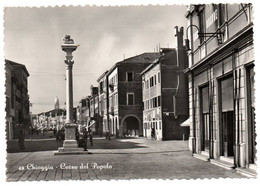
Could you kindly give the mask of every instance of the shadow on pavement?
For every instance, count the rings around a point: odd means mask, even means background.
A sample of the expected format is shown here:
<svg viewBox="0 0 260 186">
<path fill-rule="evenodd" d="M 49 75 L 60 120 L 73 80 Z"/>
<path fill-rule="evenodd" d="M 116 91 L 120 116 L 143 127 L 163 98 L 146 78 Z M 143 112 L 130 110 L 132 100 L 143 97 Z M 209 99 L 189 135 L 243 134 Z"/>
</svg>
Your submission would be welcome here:
<svg viewBox="0 0 260 186">
<path fill-rule="evenodd" d="M 40 140 L 26 141 L 25 142 L 25 148 L 24 150 L 20 150 L 18 146 L 18 141 L 14 140 L 10 141 L 7 141 L 7 151 L 8 153 L 25 152 L 29 152 L 44 151 L 57 150 L 59 146 L 60 147 L 61 147 L 63 143 L 62 141 L 57 141 L 54 139 L 41 139 L 43 140 L 38 139 Z"/>
<path fill-rule="evenodd" d="M 57 150 L 58 148 L 63 146 L 63 141 L 57 141 L 53 138 L 49 139 L 33 139 L 32 141 L 28 140 L 25 141 L 25 149 L 21 151 L 18 146 L 18 141 L 16 140 L 7 141 L 7 153 L 26 152 L 47 151 L 53 150 Z M 87 145 L 88 149 L 124 149 L 143 148 L 147 148 L 147 147 L 140 144 L 141 143 L 137 143 L 130 141 L 125 141 L 121 139 L 117 139 L 113 138 L 110 140 L 102 138 L 94 138 L 93 141 L 93 146 L 90 145 L 90 142 L 88 138 L 88 143 Z"/>
<path fill-rule="evenodd" d="M 135 142 L 127 140 L 128 141 L 121 140 L 123 139 L 118 139 L 112 138 L 111 140 L 100 138 L 94 138 L 93 141 L 93 146 L 90 145 L 89 138 L 88 141 L 88 149 L 125 149 L 142 148 L 147 148 L 147 147 Z M 128 139 L 130 139 L 129 137 Z"/>
</svg>

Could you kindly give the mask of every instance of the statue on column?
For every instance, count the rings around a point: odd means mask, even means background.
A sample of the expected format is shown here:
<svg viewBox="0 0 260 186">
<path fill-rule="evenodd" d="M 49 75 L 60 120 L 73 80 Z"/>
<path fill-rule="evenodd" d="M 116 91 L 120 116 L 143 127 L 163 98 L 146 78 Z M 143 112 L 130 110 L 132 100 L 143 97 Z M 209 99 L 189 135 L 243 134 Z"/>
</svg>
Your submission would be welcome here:
<svg viewBox="0 0 260 186">
<path fill-rule="evenodd" d="M 70 35 L 64 35 L 63 40 L 64 44 L 74 44 L 74 40 L 70 38 Z"/>
</svg>

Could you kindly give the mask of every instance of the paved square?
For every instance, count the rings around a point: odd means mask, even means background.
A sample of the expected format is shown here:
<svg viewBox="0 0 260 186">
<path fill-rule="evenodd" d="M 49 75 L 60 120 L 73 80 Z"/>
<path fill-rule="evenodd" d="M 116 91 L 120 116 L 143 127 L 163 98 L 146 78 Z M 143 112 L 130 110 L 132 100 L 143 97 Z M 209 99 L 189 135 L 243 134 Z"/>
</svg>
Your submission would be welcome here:
<svg viewBox="0 0 260 186">
<path fill-rule="evenodd" d="M 103 138 L 94 138 L 94 147 L 89 147 L 90 154 L 74 155 L 62 155 L 54 156 L 55 147 L 63 144 L 52 139 L 39 141 L 39 151 L 37 151 L 35 145 L 38 144 L 34 141 L 26 141 L 26 147 L 25 152 L 15 152 L 7 154 L 7 170 L 6 175 L 7 181 L 42 180 L 100 180 L 123 179 L 140 179 L 144 178 L 179 179 L 214 178 L 241 178 L 245 177 L 233 170 L 227 170 L 207 162 L 194 158 L 188 150 L 188 145 L 187 141 L 154 141 L 143 138 L 121 139 L 117 139 L 107 140 Z M 49 147 L 44 151 L 44 146 Z M 53 150 L 49 150 L 52 145 Z M 34 152 L 30 151 L 32 147 Z M 15 147 L 11 150 L 15 151 Z"/>
</svg>

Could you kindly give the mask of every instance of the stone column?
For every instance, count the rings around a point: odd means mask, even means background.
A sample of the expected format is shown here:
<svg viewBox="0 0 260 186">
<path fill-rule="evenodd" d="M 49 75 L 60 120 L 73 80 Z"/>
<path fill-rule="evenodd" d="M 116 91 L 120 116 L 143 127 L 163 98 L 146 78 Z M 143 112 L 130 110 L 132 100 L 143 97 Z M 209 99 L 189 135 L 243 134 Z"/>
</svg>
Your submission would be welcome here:
<svg viewBox="0 0 260 186">
<path fill-rule="evenodd" d="M 73 88 L 72 69 L 74 62 L 72 59 L 73 57 L 71 53 L 77 49 L 78 45 L 75 45 L 73 40 L 71 39 L 69 35 L 65 35 L 63 40 L 64 42 L 65 43 L 61 45 L 63 51 L 66 52 L 66 58 L 64 62 L 65 62 L 66 66 L 66 112 L 65 133 L 65 139 L 63 143 L 63 147 L 59 148 L 57 152 L 74 152 L 81 151 L 84 149 L 78 147 L 75 134 L 77 125 L 73 123 Z"/>
<path fill-rule="evenodd" d="M 66 124 L 70 124 L 73 123 L 73 86 L 72 73 L 72 69 L 74 61 L 70 60 L 65 60 L 66 68 L 66 113 Z"/>
</svg>

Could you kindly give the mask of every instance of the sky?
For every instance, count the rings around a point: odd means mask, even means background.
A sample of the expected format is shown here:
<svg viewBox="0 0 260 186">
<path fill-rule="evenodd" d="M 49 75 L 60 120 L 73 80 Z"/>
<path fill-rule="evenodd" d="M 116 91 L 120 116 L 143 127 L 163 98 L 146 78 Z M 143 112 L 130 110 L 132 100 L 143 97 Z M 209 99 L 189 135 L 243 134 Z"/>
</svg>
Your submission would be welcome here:
<svg viewBox="0 0 260 186">
<path fill-rule="evenodd" d="M 97 78 L 104 72 L 112 67 L 115 63 L 127 58 L 146 52 L 152 52 L 156 51 L 157 46 L 164 47 L 176 47 L 176 39 L 174 35 L 174 26 L 186 27 L 187 21 L 184 16 L 188 7 L 184 5 L 169 5 L 167 6 L 128 6 L 120 7 L 116 6 L 112 7 L 103 6 L 67 7 L 64 6 L 60 7 L 22 8 L 10 7 L 4 9 L 4 57 L 9 60 L 17 62 L 25 65 L 30 74 L 28 81 L 28 89 L 32 106 L 32 113 L 40 113 L 54 108 L 54 98 L 58 97 L 62 108 L 64 108 L 65 98 L 65 54 L 61 49 L 62 39 L 65 34 L 69 34 L 76 44 L 80 45 L 73 55 L 74 62 L 73 69 L 73 86 L 74 106 L 77 106 L 79 100 L 90 94 L 90 85 L 97 86 Z"/>
</svg>

